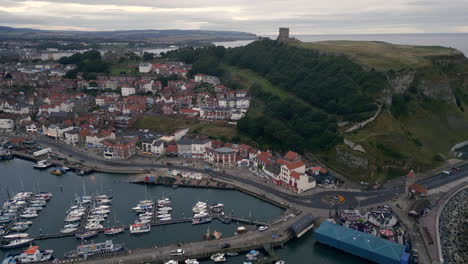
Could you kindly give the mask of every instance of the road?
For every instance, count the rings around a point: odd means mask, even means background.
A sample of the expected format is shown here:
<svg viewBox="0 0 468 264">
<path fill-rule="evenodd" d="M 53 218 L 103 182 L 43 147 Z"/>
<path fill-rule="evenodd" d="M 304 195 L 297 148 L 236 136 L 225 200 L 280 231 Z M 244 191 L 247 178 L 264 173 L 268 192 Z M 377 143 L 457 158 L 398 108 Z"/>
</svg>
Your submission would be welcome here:
<svg viewBox="0 0 468 264">
<path fill-rule="evenodd" d="M 404 192 L 404 186 L 400 186 L 374 191 L 362 191 L 358 192 L 346 191 L 336 191 L 332 190 L 306 196 L 294 196 L 280 191 L 270 186 L 247 178 L 220 172 L 212 171 L 208 172 L 202 169 L 176 165 L 172 165 L 149 163 L 134 163 L 126 161 L 113 161 L 93 157 L 72 147 L 56 141 L 47 139 L 37 139 L 38 144 L 45 144 L 53 147 L 61 152 L 72 156 L 83 161 L 98 165 L 123 167 L 130 168 L 169 168 L 204 173 L 214 177 L 238 182 L 255 187 L 267 193 L 273 194 L 292 203 L 312 208 L 331 209 L 330 203 L 326 202 L 324 198 L 326 196 L 331 197 L 339 194 L 345 197 L 346 201 L 343 205 L 335 205 L 338 207 L 345 208 L 363 206 L 367 206 L 391 200 L 396 196 Z M 452 175 L 438 174 L 424 179 L 419 182 L 427 188 L 432 189 L 444 185 L 448 183 L 468 176 L 468 165 L 465 165 L 461 171 L 450 174 Z"/>
<path fill-rule="evenodd" d="M 240 183 L 258 188 L 264 192 L 275 195 L 291 203 L 311 208 L 327 209 L 331 209 L 332 205 L 323 197 L 332 197 L 337 195 L 341 195 L 345 198 L 346 202 L 342 204 L 333 205 L 337 208 L 346 208 L 368 206 L 385 202 L 391 200 L 400 194 L 404 193 L 405 189 L 401 179 L 397 179 L 398 184 L 393 183 L 391 187 L 385 188 L 375 191 L 342 191 L 328 190 L 306 196 L 297 196 L 285 193 L 269 185 L 245 177 L 214 171 L 206 171 L 202 169 L 184 166 L 149 163 L 136 163 L 129 161 L 115 161 L 94 157 L 88 153 L 80 151 L 73 147 L 65 144 L 61 142 L 46 138 L 36 138 L 36 143 L 48 145 L 55 148 L 60 152 L 69 155 L 78 160 L 100 166 L 111 166 L 123 168 L 141 168 L 142 170 L 150 168 L 170 168 L 207 174 L 211 176 Z M 468 177 L 468 164 L 460 167 L 461 171 L 455 172 L 450 175 L 439 173 L 421 180 L 418 182 L 429 190 L 439 187 L 462 178 Z"/>
</svg>

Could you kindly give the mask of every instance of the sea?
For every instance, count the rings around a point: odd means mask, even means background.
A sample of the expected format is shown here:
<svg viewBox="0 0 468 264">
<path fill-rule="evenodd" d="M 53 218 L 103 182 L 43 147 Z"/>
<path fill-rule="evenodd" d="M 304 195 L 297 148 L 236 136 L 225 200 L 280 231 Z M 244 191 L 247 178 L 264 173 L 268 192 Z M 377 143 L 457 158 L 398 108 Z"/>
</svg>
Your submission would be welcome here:
<svg viewBox="0 0 468 264">
<path fill-rule="evenodd" d="M 180 187 L 176 189 L 160 186 L 147 186 L 128 183 L 129 175 L 102 173 L 95 173 L 85 176 L 79 176 L 72 172 L 59 176 L 51 175 L 49 170 L 37 170 L 33 168 L 33 163 L 25 160 L 15 159 L 8 161 L 0 161 L 0 199 L 1 205 L 10 196 L 21 191 L 44 192 L 52 192 L 53 196 L 44 209 L 40 212 L 38 217 L 32 219 L 33 224 L 27 232 L 33 236 L 58 233 L 63 226 L 67 209 L 74 204 L 75 197 L 84 194 L 88 195 L 109 194 L 113 195 L 110 214 L 103 226 L 126 225 L 131 224 L 136 219 L 136 215 L 131 208 L 135 206 L 139 200 L 167 198 L 172 199 L 172 219 L 191 216 L 191 209 L 197 201 L 204 201 L 210 204 L 222 202 L 225 206 L 225 212 L 244 217 L 248 217 L 264 221 L 277 219 L 283 211 L 278 207 L 238 191 L 202 188 L 186 188 Z M 108 239 L 112 239 L 114 243 L 123 243 L 127 249 L 159 246 L 184 242 L 201 241 L 203 236 L 208 230 L 221 232 L 225 237 L 233 235 L 240 223 L 224 224 L 214 219 L 213 223 L 193 226 L 191 223 L 152 227 L 151 232 L 146 234 L 132 235 L 128 231 L 112 237 L 107 237 L 102 234 L 83 243 L 102 242 Z M 291 241 L 276 251 L 280 259 L 289 264 L 296 263 L 352 264 L 370 263 L 360 258 L 315 242 L 313 232 L 309 232 L 302 237 Z M 42 240 L 33 242 L 42 249 L 53 249 L 55 258 L 63 258 L 64 253 L 77 247 L 82 242 L 73 236 L 62 238 Z M 244 254 L 234 257 L 230 257 L 226 263 L 243 263 L 245 259 Z M 11 250 L 0 250 L 0 261 L 6 254 L 16 253 L 25 248 Z M 201 263 L 213 263 L 207 260 Z"/>
<path fill-rule="evenodd" d="M 396 44 L 414 45 L 435 46 L 441 46 L 454 48 L 464 53 L 467 58 L 468 56 L 468 33 L 452 34 L 439 34 L 353 34 L 331 35 L 291 35 L 304 42 L 311 42 L 331 40 L 345 40 L 368 41 L 381 41 Z M 214 45 L 221 45 L 227 47 L 236 47 L 246 45 L 253 41 L 238 40 L 240 41 L 222 42 L 215 42 Z M 268 37 L 274 39 L 277 37 L 269 34 L 262 37 Z"/>
</svg>

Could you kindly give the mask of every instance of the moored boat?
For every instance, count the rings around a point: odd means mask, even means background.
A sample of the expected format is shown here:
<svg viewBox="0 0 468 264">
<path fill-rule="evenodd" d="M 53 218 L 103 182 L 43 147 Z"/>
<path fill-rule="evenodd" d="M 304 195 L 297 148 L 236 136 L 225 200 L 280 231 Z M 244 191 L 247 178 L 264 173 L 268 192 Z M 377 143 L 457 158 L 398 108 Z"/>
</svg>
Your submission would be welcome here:
<svg viewBox="0 0 468 264">
<path fill-rule="evenodd" d="M 130 233 L 134 234 L 139 233 L 143 233 L 150 232 L 151 228 L 151 226 L 147 224 L 134 224 L 130 226 Z"/>
<path fill-rule="evenodd" d="M 25 263 L 29 263 L 42 262 L 50 260 L 52 258 L 53 250 L 39 250 L 39 246 L 31 246 L 26 250 L 25 250 L 21 253 L 6 256 L 4 260 L 3 259 L 2 264 L 10 264 Z"/>
<path fill-rule="evenodd" d="M 212 218 L 208 218 L 210 217 L 205 218 L 201 217 L 203 218 L 195 218 L 192 220 L 192 224 L 201 224 L 208 223 L 212 221 Z"/>
<path fill-rule="evenodd" d="M 113 228 L 108 228 L 104 230 L 105 235 L 115 235 L 121 233 L 125 230 L 124 228 L 112 227 Z"/>
<path fill-rule="evenodd" d="M 63 174 L 62 170 L 58 169 L 55 169 L 51 171 L 50 174 L 54 175 L 59 176 Z"/>
<path fill-rule="evenodd" d="M 46 169 L 52 166 L 53 164 L 49 162 L 46 160 L 40 160 L 42 161 L 38 161 L 35 165 L 32 166 L 36 169 Z"/>
<path fill-rule="evenodd" d="M 1 245 L 0 247 L 3 248 L 11 248 L 20 247 L 25 245 L 33 241 L 35 239 L 31 238 L 18 238 L 20 239 L 15 239 L 7 241 L 6 242 L 6 243 Z"/>
<path fill-rule="evenodd" d="M 78 232 L 75 236 L 80 239 L 84 239 L 92 237 L 97 235 L 99 233 L 96 231 L 81 231 L 83 232 Z"/>
<path fill-rule="evenodd" d="M 122 244 L 113 244 L 112 240 L 108 240 L 105 242 L 99 243 L 95 243 L 84 245 L 80 245 L 74 250 L 65 253 L 65 257 L 70 258 L 86 256 L 88 257 L 94 255 L 102 254 L 106 253 L 110 253 L 124 250 L 124 245 Z"/>
<path fill-rule="evenodd" d="M 27 233 L 13 233 L 15 234 L 10 234 L 3 237 L 5 239 L 13 239 L 26 238 L 30 235 Z"/>
</svg>

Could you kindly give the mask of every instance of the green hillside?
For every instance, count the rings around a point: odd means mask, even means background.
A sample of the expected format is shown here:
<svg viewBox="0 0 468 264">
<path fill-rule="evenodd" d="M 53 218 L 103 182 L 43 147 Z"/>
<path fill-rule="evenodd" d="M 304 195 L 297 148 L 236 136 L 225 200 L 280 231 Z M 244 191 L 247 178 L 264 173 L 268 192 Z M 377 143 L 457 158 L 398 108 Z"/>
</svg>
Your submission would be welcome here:
<svg viewBox="0 0 468 264">
<path fill-rule="evenodd" d="M 451 157 L 448 151 L 453 144 L 468 139 L 468 115 L 465 111 L 468 105 L 468 63 L 462 54 L 456 50 L 440 47 L 404 46 L 378 42 L 352 42 L 348 41 L 289 44 L 263 39 L 242 47 L 231 49 L 216 48 L 188 49 L 171 52 L 166 55 L 194 64 L 194 72 L 219 75 L 227 86 L 248 89 L 253 99 L 251 108 L 245 117 L 238 122 L 238 136 L 263 149 L 285 151 L 290 149 L 303 153 L 312 153 L 330 167 L 355 180 L 373 182 L 382 182 L 390 178 L 400 176 L 411 169 L 420 171 L 435 167 Z M 346 131 L 375 115 L 380 105 L 382 109 L 374 121 L 355 131 Z"/>
<path fill-rule="evenodd" d="M 461 52 L 455 49 L 438 46 L 425 46 L 403 45 L 399 45 L 382 42 L 366 41 L 321 41 L 319 42 L 311 42 L 298 44 L 304 47 L 337 54 L 344 54 L 350 56 L 351 58 L 364 65 L 370 66 L 378 70 L 384 71 L 393 70 L 397 71 L 402 69 L 415 68 L 420 68 L 432 65 L 430 58 L 436 56 L 445 56 L 462 55 Z"/>
</svg>

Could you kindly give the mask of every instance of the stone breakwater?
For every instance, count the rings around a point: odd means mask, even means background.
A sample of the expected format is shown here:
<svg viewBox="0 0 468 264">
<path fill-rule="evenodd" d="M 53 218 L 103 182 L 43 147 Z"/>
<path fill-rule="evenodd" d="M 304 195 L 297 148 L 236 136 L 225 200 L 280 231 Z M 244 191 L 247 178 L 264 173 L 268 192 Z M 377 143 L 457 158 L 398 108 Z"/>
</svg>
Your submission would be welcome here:
<svg viewBox="0 0 468 264">
<path fill-rule="evenodd" d="M 468 189 L 464 189 L 454 196 L 452 198 L 446 205 L 441 214 L 440 219 L 440 235 L 442 251 L 445 263 L 468 263 Z"/>
</svg>

